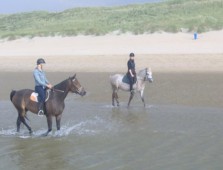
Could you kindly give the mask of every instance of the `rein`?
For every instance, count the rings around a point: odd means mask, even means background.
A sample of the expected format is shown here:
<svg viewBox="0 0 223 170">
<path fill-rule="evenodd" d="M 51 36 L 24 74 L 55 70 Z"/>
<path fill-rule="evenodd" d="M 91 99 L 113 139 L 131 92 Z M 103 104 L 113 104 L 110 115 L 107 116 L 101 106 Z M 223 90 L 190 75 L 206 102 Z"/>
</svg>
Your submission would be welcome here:
<svg viewBox="0 0 223 170">
<path fill-rule="evenodd" d="M 138 76 L 137 79 L 137 81 L 140 80 L 146 81 L 146 77 L 142 77 L 144 78 Z"/>
<path fill-rule="evenodd" d="M 50 96 L 50 92 L 53 91 L 54 92 L 55 91 L 59 92 L 64 93 L 64 91 L 58 89 L 52 88 L 53 89 L 48 89 L 47 92 L 48 94 L 46 100 L 45 98 L 45 102 L 48 101 L 48 100 Z"/>
<path fill-rule="evenodd" d="M 52 91 L 54 91 L 64 93 L 65 91 L 53 88 L 52 87 Z"/>
</svg>

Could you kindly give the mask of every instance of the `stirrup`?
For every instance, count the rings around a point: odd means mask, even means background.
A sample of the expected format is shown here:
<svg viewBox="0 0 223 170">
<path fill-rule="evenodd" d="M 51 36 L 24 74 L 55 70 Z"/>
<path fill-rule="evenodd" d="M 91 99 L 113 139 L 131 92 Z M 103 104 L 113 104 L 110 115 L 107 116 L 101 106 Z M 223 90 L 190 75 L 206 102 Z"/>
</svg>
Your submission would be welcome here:
<svg viewBox="0 0 223 170">
<path fill-rule="evenodd" d="M 38 116 L 42 117 L 43 115 L 44 117 L 44 111 L 43 110 L 39 110 L 38 112 Z"/>
</svg>

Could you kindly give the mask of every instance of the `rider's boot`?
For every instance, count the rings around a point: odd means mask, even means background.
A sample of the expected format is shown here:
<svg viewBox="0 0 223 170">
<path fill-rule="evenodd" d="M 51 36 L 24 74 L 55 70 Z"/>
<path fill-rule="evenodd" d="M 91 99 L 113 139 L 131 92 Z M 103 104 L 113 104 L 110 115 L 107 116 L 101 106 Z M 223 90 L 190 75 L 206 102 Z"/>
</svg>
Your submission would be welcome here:
<svg viewBox="0 0 223 170">
<path fill-rule="evenodd" d="M 132 94 L 136 93 L 135 92 L 133 88 L 133 84 L 130 84 L 130 93 Z"/>
<path fill-rule="evenodd" d="M 43 108 L 44 104 L 43 103 L 39 103 L 38 108 L 38 116 L 43 116 L 44 115 L 44 111 Z"/>
</svg>

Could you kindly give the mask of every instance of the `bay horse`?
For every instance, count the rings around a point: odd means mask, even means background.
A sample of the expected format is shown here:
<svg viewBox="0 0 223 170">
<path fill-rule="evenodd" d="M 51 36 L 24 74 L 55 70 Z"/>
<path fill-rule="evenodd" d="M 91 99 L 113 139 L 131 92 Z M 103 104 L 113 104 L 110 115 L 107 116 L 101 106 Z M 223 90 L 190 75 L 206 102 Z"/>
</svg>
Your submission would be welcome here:
<svg viewBox="0 0 223 170">
<path fill-rule="evenodd" d="M 117 94 L 119 89 L 125 91 L 130 91 L 130 86 L 128 80 L 127 75 L 120 74 L 117 74 L 110 76 L 110 81 L 112 88 L 112 105 L 115 106 L 115 99 L 118 107 L 119 105 L 118 94 Z M 151 69 L 146 68 L 141 70 L 140 70 L 137 75 L 137 82 L 133 85 L 133 89 L 138 92 L 140 93 L 141 99 L 145 108 L 145 102 L 143 94 L 144 94 L 144 90 L 146 82 L 147 81 L 149 81 L 151 83 L 153 82 L 152 73 Z M 134 93 L 131 93 L 129 98 L 128 105 L 129 107 L 130 105 L 130 103 L 134 95 Z"/>
<path fill-rule="evenodd" d="M 81 95 L 79 96 L 83 96 L 87 93 L 86 92 L 77 79 L 75 74 L 74 76 L 70 77 L 67 79 L 54 86 L 50 91 L 49 89 L 49 98 L 45 103 L 44 112 L 46 116 L 48 127 L 48 128 L 47 132 L 43 135 L 47 136 L 50 131 L 51 133 L 52 129 L 52 117 L 55 116 L 56 120 L 57 131 L 58 130 L 60 130 L 60 125 L 63 109 L 64 111 L 65 105 L 64 101 L 69 92 L 75 93 Z M 38 112 L 38 102 L 33 101 L 29 98 L 34 91 L 35 90 L 27 89 L 23 89 L 18 91 L 13 90 L 10 94 L 10 98 L 12 102 L 17 110 L 18 114 L 17 123 L 16 121 L 17 127 L 17 132 L 19 132 L 21 123 L 22 123 L 26 126 L 29 131 L 30 135 L 32 132 L 32 130 L 25 120 L 27 111 L 31 111 L 32 113 L 37 114 Z"/>
</svg>

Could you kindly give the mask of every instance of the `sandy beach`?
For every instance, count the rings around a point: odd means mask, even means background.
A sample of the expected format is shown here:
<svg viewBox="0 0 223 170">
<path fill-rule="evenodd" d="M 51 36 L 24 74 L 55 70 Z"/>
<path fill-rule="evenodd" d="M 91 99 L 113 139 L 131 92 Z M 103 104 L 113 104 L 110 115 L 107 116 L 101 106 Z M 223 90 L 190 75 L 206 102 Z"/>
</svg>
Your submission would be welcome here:
<svg viewBox="0 0 223 170">
<path fill-rule="evenodd" d="M 2 72 L 32 71 L 35 66 L 36 58 L 43 57 L 47 63 L 45 70 L 52 72 L 56 71 L 63 72 L 126 72 L 126 62 L 128 59 L 128 54 L 133 51 L 136 55 L 137 68 L 151 67 L 153 71 L 162 72 L 182 72 L 202 72 L 206 71 L 217 72 L 223 72 L 223 50 L 222 46 L 223 38 L 223 30 L 221 31 L 214 31 L 201 34 L 198 34 L 198 39 L 194 41 L 192 33 L 179 33 L 175 34 L 165 33 L 160 33 L 140 35 L 133 35 L 129 34 L 121 35 L 115 35 L 111 34 L 103 36 L 87 36 L 65 37 L 36 37 L 31 39 L 27 38 L 18 39 L 13 41 L 0 40 L 0 55 L 1 59 L 0 70 Z"/>
<path fill-rule="evenodd" d="M 222 107 L 222 86 L 223 80 L 221 75 L 223 71 L 223 50 L 222 46 L 223 38 L 223 31 L 217 31 L 198 35 L 198 40 L 193 40 L 193 35 L 184 33 L 173 34 L 161 33 L 133 36 L 135 35 L 119 35 L 121 36 L 109 35 L 96 37 L 90 36 L 64 37 L 56 37 L 25 39 L 20 39 L 13 41 L 2 41 L 0 44 L 0 51 L 1 63 L 0 61 L 1 93 L 2 99 L 8 99 L 8 95 L 11 89 L 33 88 L 33 81 L 32 72 L 36 65 L 36 58 L 43 57 L 47 63 L 44 67 L 50 81 L 55 84 L 68 77 L 76 73 L 87 89 L 91 91 L 92 86 L 100 87 L 97 82 L 105 83 L 108 94 L 106 98 L 110 103 L 110 88 L 108 78 L 112 73 L 126 73 L 126 65 L 128 58 L 129 52 L 135 52 L 136 56 L 135 58 L 137 71 L 146 67 L 150 67 L 152 69 L 155 81 L 150 88 L 151 101 L 161 103 L 206 106 L 215 106 Z M 93 81 L 97 85 L 91 85 Z"/>
<path fill-rule="evenodd" d="M 144 68 L 149 67 L 152 69 L 155 81 L 151 87 L 151 99 L 153 102 L 174 104 L 178 103 L 185 105 L 218 106 L 222 107 L 222 86 L 223 80 L 221 75 L 223 71 L 223 50 L 222 46 L 223 38 L 223 31 L 217 31 L 199 34 L 197 40 L 193 40 L 193 34 L 180 33 L 176 34 L 160 33 L 144 35 L 109 35 L 96 37 L 92 36 L 62 37 L 38 37 L 31 39 L 25 38 L 12 41 L 0 41 L 0 56 L 1 60 L 0 64 L 1 90 L 0 94 L 2 99 L 8 99 L 8 95 L 11 89 L 33 88 L 33 81 L 32 72 L 36 65 L 36 61 L 39 57 L 43 57 L 47 63 L 44 67 L 50 81 L 55 84 L 77 72 L 82 83 L 87 83 L 87 89 L 91 89 L 92 83 L 96 78 L 96 83 L 99 82 L 100 74 L 104 74 L 100 81 L 105 83 L 109 94 L 107 98 L 110 102 L 110 87 L 108 77 L 113 73 L 126 73 L 126 65 L 130 52 L 135 52 L 136 67 L 137 71 Z M 100 85 L 94 85 L 92 86 L 100 87 Z M 194 94 L 197 94 L 195 98 Z"/>
<path fill-rule="evenodd" d="M 0 40 L 0 106 L 2 114 L 0 136 L 1 147 L 0 152 L 1 158 L 0 169 L 84 169 L 95 170 L 114 169 L 118 170 L 125 169 L 131 170 L 142 169 L 158 170 L 162 169 L 177 170 L 183 170 L 194 169 L 198 170 L 211 169 L 222 169 L 222 146 L 223 92 L 222 88 L 223 80 L 223 31 L 198 34 L 198 39 L 193 41 L 193 34 L 181 33 L 177 34 L 159 33 L 148 35 L 109 35 L 96 37 L 92 36 L 62 37 L 35 38 L 31 39 L 25 38 L 12 41 Z M 55 119 L 53 119 L 53 132 L 46 138 L 41 135 L 46 132 L 47 128 L 46 120 L 28 112 L 28 121 L 34 132 L 31 136 L 25 126 L 21 126 L 21 133 L 16 133 L 17 113 L 9 98 L 11 90 L 18 90 L 26 88 L 34 89 L 34 84 L 32 72 L 36 65 L 36 59 L 42 57 L 47 61 L 44 69 L 50 82 L 55 85 L 65 80 L 77 72 L 77 78 L 88 93 L 83 97 L 70 93 L 65 100 L 66 107 L 63 113 L 60 131 L 56 131 Z M 119 91 L 120 107 L 112 107 L 112 92 L 108 77 L 113 73 L 126 73 L 128 56 L 131 51 L 135 53 L 136 67 L 137 71 L 145 67 L 152 67 L 154 83 L 147 82 L 144 93 L 146 107 L 144 107 L 138 94 L 133 98 L 131 106 L 127 108 L 129 93 Z"/>
<path fill-rule="evenodd" d="M 77 72 L 81 79 L 84 72 L 84 78 L 81 82 L 89 82 L 87 88 L 91 90 L 91 82 L 95 82 L 89 77 L 99 78 L 98 73 L 103 74 L 104 78 L 100 81 L 108 84 L 108 77 L 113 73 L 126 73 L 128 56 L 130 52 L 135 52 L 136 67 L 137 71 L 144 68 L 149 67 L 153 70 L 154 82 L 151 91 L 152 101 L 175 104 L 179 103 L 187 105 L 218 106 L 222 106 L 221 87 L 223 80 L 221 75 L 223 71 L 223 50 L 222 46 L 223 38 L 223 31 L 214 31 L 203 34 L 198 34 L 198 40 L 193 40 L 193 34 L 185 33 L 172 34 L 166 33 L 159 33 L 143 35 L 133 35 L 129 34 L 123 35 L 89 36 L 65 37 L 38 37 L 31 39 L 25 38 L 12 41 L 6 41 L 2 40 L 0 43 L 0 56 L 1 60 L 0 65 L 1 89 L 1 95 L 2 99 L 8 99 L 8 95 L 11 89 L 29 88 L 33 88 L 33 81 L 32 72 L 36 65 L 36 61 L 39 57 L 43 57 L 47 63 L 44 68 L 49 78 L 53 84 L 57 83 L 69 76 Z M 182 98 L 184 91 L 187 97 Z M 105 88 L 110 90 L 110 86 Z M 194 96 L 199 91 L 198 95 Z M 162 94 L 169 94 L 165 96 Z"/>
</svg>

